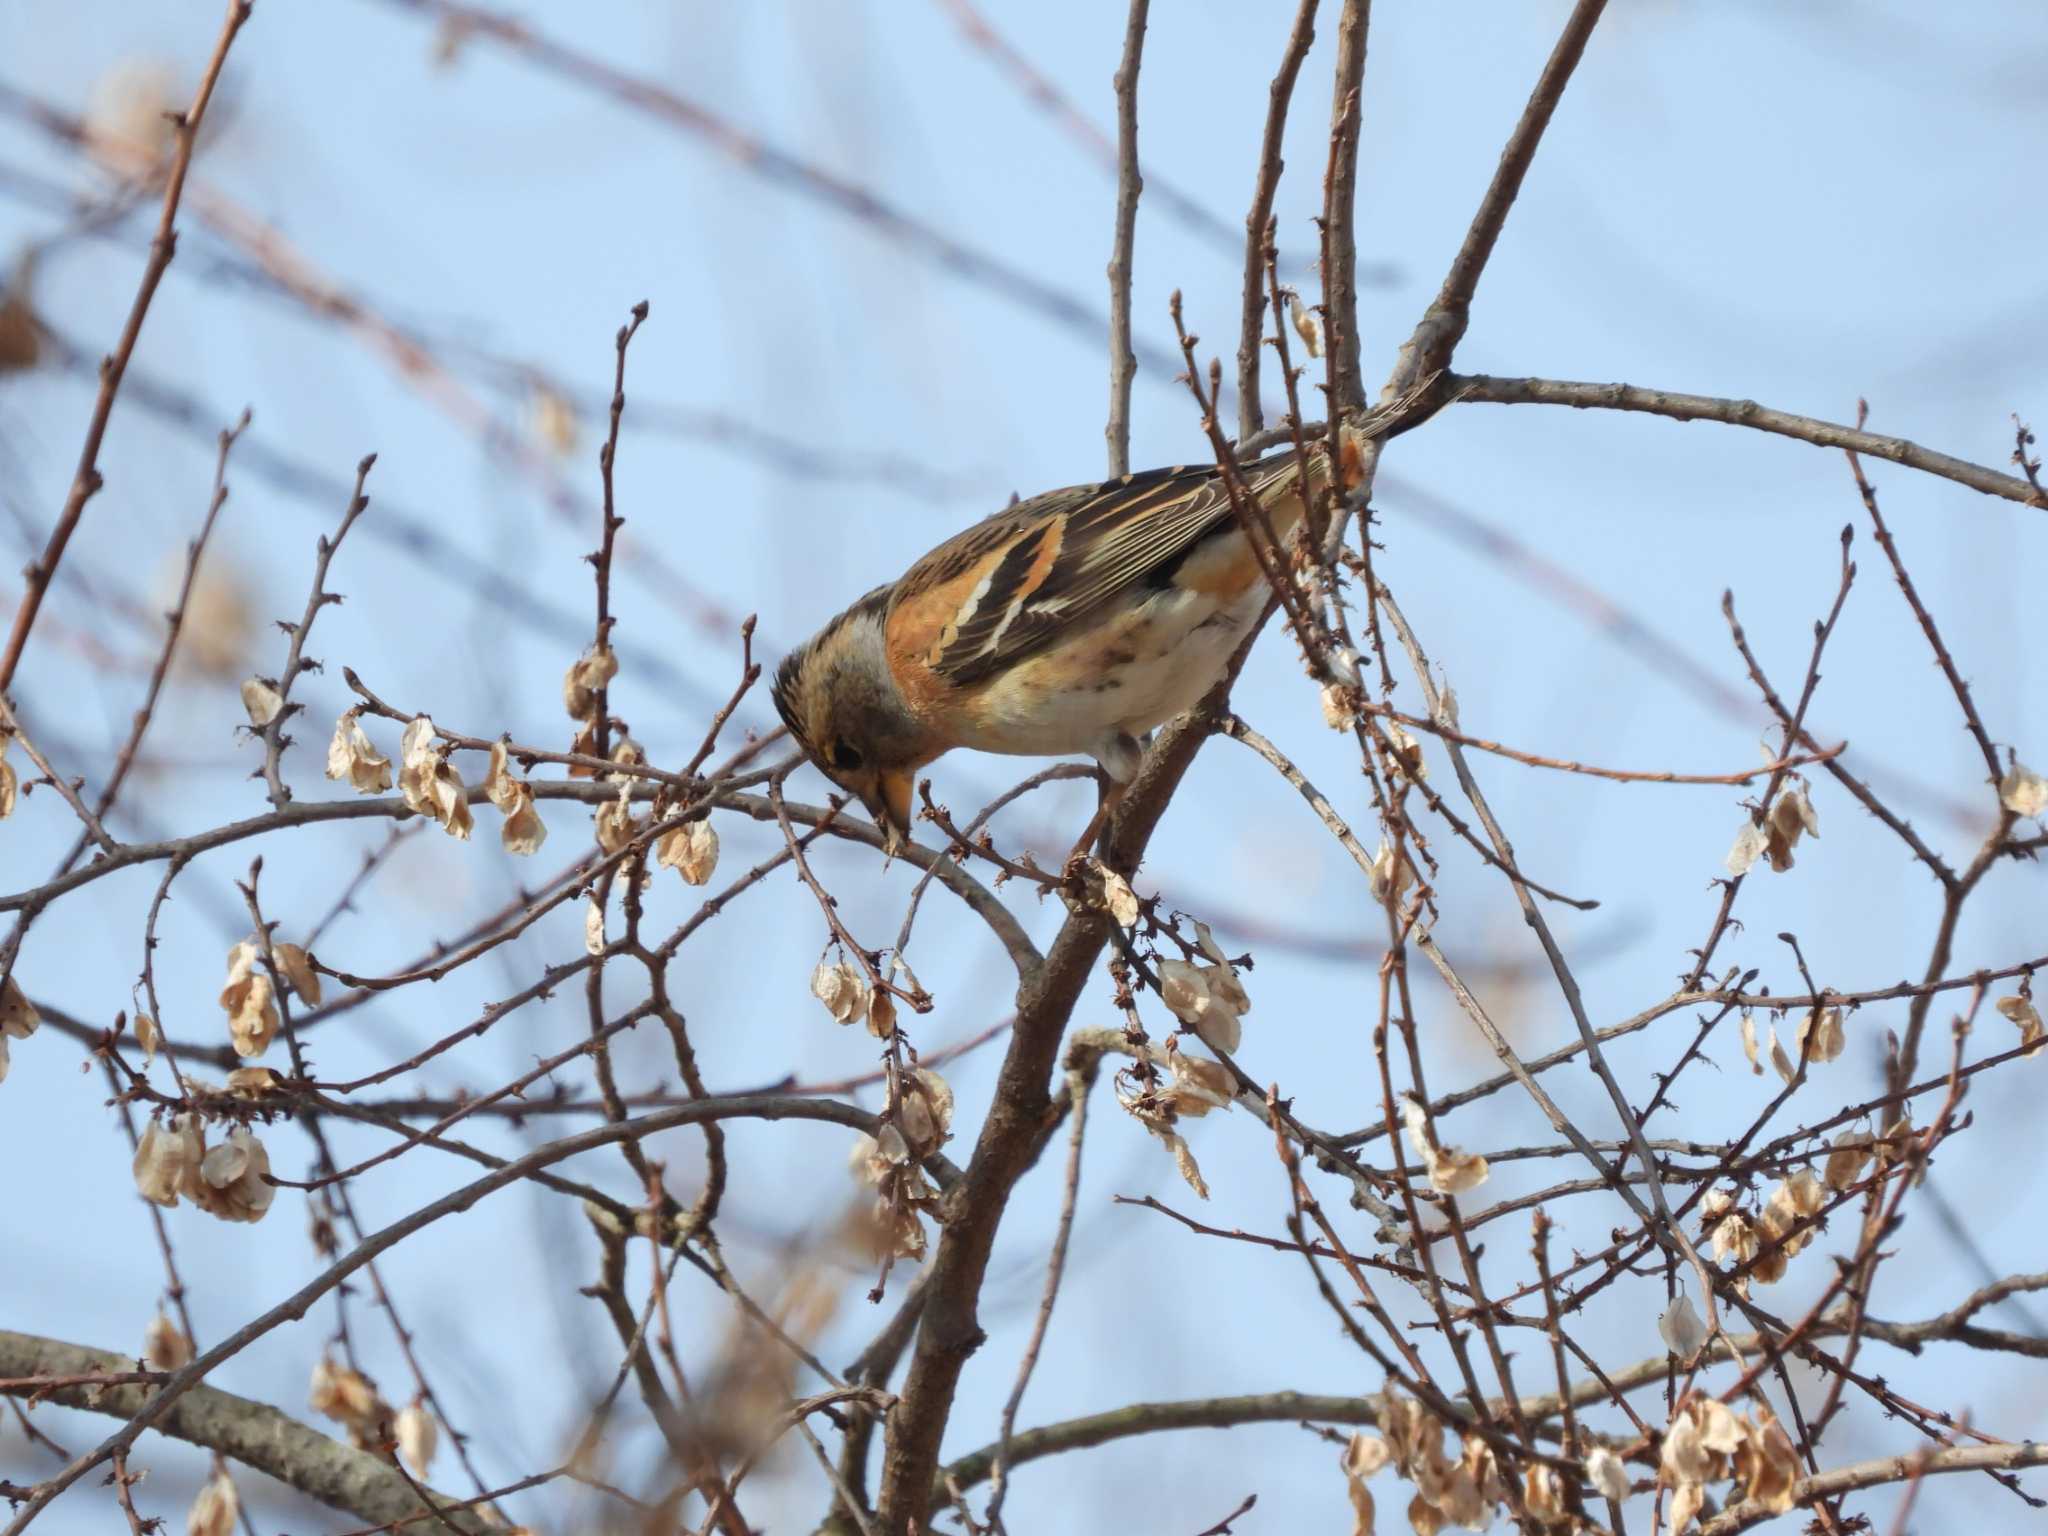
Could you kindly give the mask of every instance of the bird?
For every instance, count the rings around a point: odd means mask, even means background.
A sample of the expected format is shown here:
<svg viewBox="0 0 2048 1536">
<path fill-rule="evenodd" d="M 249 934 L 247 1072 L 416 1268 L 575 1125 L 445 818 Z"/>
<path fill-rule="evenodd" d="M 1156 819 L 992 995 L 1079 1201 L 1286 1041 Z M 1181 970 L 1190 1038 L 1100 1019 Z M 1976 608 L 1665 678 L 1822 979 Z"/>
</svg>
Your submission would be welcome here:
<svg viewBox="0 0 2048 1536">
<path fill-rule="evenodd" d="M 1271 590 L 1217 465 L 1155 469 L 1039 494 L 1011 505 L 937 545 L 895 581 L 870 590 L 781 661 L 771 690 L 778 713 L 808 760 L 872 814 L 890 857 L 909 839 L 915 774 L 950 749 L 1042 757 L 1087 754 L 1105 775 L 1103 801 L 1078 853 L 1137 770 L 1149 731 L 1196 705 L 1224 674 L 1232 655 L 1263 614 Z M 1292 448 L 1235 468 L 1243 493 L 1258 505 L 1281 548 L 1304 519 L 1300 456 Z M 1361 478 L 1362 438 L 1347 429 L 1339 438 L 1340 478 L 1348 490 Z M 1314 503 L 1331 479 L 1328 449 L 1319 441 L 1307 456 Z"/>
</svg>

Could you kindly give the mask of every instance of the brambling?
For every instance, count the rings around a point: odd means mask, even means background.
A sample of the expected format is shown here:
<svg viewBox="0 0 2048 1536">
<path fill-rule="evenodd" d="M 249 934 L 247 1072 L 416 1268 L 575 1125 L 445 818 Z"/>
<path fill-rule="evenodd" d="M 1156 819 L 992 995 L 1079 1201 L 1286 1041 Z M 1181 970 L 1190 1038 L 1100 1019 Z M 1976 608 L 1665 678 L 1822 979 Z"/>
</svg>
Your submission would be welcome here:
<svg viewBox="0 0 2048 1536">
<path fill-rule="evenodd" d="M 1160 469 L 1045 493 L 1013 505 L 956 535 L 916 561 L 900 579 L 867 593 L 781 662 L 772 691 L 779 714 L 809 759 L 871 812 L 892 854 L 910 832 L 914 774 L 953 748 L 1027 756 L 1091 755 L 1117 793 L 1136 773 L 1147 732 L 1200 702 L 1263 612 L 1271 591 L 1215 466 Z M 1299 461 L 1292 449 L 1238 468 L 1241 486 L 1257 502 L 1282 547 L 1304 518 Z M 1345 487 L 1357 484 L 1359 443 L 1348 431 L 1340 444 Z M 1313 498 L 1329 483 L 1328 451 L 1319 444 L 1309 455 Z"/>
</svg>

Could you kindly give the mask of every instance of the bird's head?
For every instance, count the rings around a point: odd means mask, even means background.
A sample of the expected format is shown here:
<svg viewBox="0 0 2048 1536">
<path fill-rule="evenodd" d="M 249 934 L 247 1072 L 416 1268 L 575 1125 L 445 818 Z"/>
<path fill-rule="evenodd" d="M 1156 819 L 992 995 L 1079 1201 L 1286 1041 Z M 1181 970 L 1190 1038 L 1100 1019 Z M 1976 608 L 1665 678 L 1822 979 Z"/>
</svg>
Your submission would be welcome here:
<svg viewBox="0 0 2048 1536">
<path fill-rule="evenodd" d="M 868 595 L 781 662 L 772 690 L 778 713 L 803 751 L 828 778 L 861 801 L 883 834 L 887 851 L 893 855 L 910 834 L 912 794 L 916 771 L 937 756 L 925 731 L 908 710 L 890 672 L 882 641 L 887 588 Z"/>
</svg>

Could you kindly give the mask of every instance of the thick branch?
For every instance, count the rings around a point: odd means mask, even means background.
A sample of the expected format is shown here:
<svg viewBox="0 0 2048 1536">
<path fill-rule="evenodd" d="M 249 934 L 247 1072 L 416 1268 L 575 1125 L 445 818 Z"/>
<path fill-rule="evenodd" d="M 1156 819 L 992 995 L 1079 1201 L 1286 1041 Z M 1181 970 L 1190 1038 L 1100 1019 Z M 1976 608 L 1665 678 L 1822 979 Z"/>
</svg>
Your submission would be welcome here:
<svg viewBox="0 0 2048 1536">
<path fill-rule="evenodd" d="M 983 1339 L 976 1308 L 994 1239 L 1015 1183 L 1034 1161 L 1057 1114 L 1048 1087 L 1063 1031 L 1107 938 L 1108 918 L 1098 911 L 1083 909 L 1070 913 L 1037 975 L 1019 988 L 1017 1017 L 987 1117 L 958 1192 L 951 1191 L 915 1349 L 898 1403 L 892 1411 L 878 1504 L 878 1528 L 888 1536 L 906 1536 L 914 1521 L 922 1521 L 960 1373 Z M 1110 826 L 1108 864 L 1120 870 L 1134 869 L 1161 816 L 1213 725 L 1249 646 L 1240 649 L 1228 676 L 1196 711 L 1171 725 L 1145 757 Z"/>
<path fill-rule="evenodd" d="M 908 1532 L 912 1518 L 921 1518 L 961 1370 L 983 1340 L 977 1305 L 997 1229 L 1013 1188 L 1036 1155 L 1040 1132 L 1054 1113 L 1047 1086 L 1064 1028 L 1107 937 L 1107 916 L 1082 910 L 1069 917 L 1053 946 L 1036 985 L 1020 989 L 1018 1016 L 986 1120 L 959 1190 L 951 1196 L 910 1367 L 897 1406 L 891 1411 L 878 1508 L 879 1529 L 893 1536 Z"/>
<path fill-rule="evenodd" d="M 217 1452 L 265 1474 L 322 1503 L 376 1526 L 429 1514 L 410 1481 L 388 1460 L 331 1438 L 268 1405 L 199 1384 L 183 1394 L 156 1425 L 162 1433 Z M 133 1371 L 135 1358 L 23 1333 L 0 1330 L 0 1377 L 85 1376 Z M 43 1398 L 74 1408 L 128 1419 L 141 1412 L 153 1393 L 143 1385 L 108 1387 L 80 1385 L 60 1388 L 16 1389 L 21 1395 Z M 473 1511 L 451 1507 L 457 1501 L 436 1494 L 441 1517 L 460 1532 L 483 1534 L 493 1528 Z"/>
</svg>

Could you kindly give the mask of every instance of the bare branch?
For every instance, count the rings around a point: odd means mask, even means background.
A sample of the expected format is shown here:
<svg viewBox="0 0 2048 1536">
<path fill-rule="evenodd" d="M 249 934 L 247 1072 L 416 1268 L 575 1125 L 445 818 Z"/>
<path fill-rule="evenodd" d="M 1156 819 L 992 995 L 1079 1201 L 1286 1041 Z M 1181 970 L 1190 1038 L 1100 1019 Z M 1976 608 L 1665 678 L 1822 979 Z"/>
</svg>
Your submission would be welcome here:
<svg viewBox="0 0 2048 1536">
<path fill-rule="evenodd" d="M 1357 167 L 1371 0 L 1346 0 L 1338 23 L 1333 94 L 1330 162 L 1324 189 L 1323 222 L 1324 313 L 1333 390 L 1331 409 L 1342 414 L 1363 407 L 1364 398 L 1357 302 L 1355 224 Z"/>
<path fill-rule="evenodd" d="M 1016 1416 L 1043 1344 L 1063 1277 L 1079 1189 L 1089 1081 L 1078 1070 L 1069 1075 L 1070 1138 L 1061 1205 L 1047 1267 L 1045 1287 L 1026 1347 L 1019 1361 L 1016 1381 L 1002 1411 L 997 1455 L 990 1474 L 991 1492 L 986 1519 L 1000 1531 L 1000 1513 L 1005 1490 L 1006 1450 L 1013 1433 Z"/>
<path fill-rule="evenodd" d="M 1605 6 L 1606 0 L 1578 0 L 1504 149 L 1494 175 L 1437 294 L 1403 350 L 1389 386 L 1396 393 L 1447 367 L 1469 323 L 1470 304 L 1544 133 Z"/>
<path fill-rule="evenodd" d="M 1475 375 L 1447 375 L 1443 385 L 1453 401 L 1505 404 L 1528 403 L 1645 413 L 1683 422 L 1701 420 L 1746 427 L 1823 447 L 1839 448 L 1888 461 L 1961 484 L 1985 494 L 2037 507 L 2048 505 L 2027 481 L 1923 447 L 1913 442 L 1775 409 L 1752 400 L 1713 397 L 1631 385 Z"/>
<path fill-rule="evenodd" d="M 119 341 L 101 365 L 99 389 L 66 502 L 40 556 L 25 572 L 25 589 L 4 650 L 0 652 L 0 694 L 12 684 L 40 606 L 81 518 L 86 503 L 103 485 L 97 461 L 119 387 L 159 284 L 177 248 L 175 221 L 198 133 L 231 45 L 252 11 L 252 0 L 230 0 L 216 44 L 189 106 L 175 121 L 176 145 L 166 179 L 161 212 L 147 262 Z"/>
<path fill-rule="evenodd" d="M 1266 312 L 1265 257 L 1273 206 L 1284 164 L 1282 157 L 1287 114 L 1302 63 L 1314 40 L 1314 20 L 1318 0 L 1301 0 L 1277 72 L 1269 88 L 1269 103 L 1261 140 L 1259 164 L 1251 205 L 1245 223 L 1244 282 L 1237 365 L 1240 441 L 1260 432 L 1264 420 L 1260 392 L 1263 319 Z"/>
<path fill-rule="evenodd" d="M 315 1500 L 379 1526 L 428 1513 L 428 1507 L 389 1460 L 328 1437 L 273 1407 L 202 1384 L 191 1386 L 155 1423 L 161 1433 L 220 1453 L 275 1478 Z M 133 1366 L 134 1357 L 0 1329 L 0 1376 L 119 1376 Z M 78 1409 L 129 1419 L 144 1411 L 153 1393 L 141 1385 L 26 1387 L 9 1384 L 5 1390 L 46 1397 Z M 447 1497 L 432 1495 L 458 1531 L 480 1536 L 494 1527 Z"/>
<path fill-rule="evenodd" d="M 1137 363 L 1131 344 L 1131 294 L 1136 212 L 1143 185 L 1137 150 L 1138 119 L 1137 90 L 1150 0 L 1130 0 L 1122 58 L 1114 79 L 1118 111 L 1117 194 L 1112 253 L 1107 271 L 1110 291 L 1109 332 L 1110 406 L 1106 430 L 1109 478 L 1116 479 L 1129 473 L 1130 399 Z"/>
</svg>

